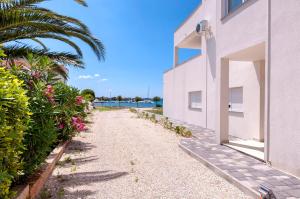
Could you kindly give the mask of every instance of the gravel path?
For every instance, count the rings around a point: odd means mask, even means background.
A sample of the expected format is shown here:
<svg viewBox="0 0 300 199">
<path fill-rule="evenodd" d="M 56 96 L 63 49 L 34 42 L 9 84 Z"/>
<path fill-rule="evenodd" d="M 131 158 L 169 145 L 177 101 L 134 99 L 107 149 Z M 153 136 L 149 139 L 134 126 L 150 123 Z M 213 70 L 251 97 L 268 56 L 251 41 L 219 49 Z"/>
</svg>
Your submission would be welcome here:
<svg viewBox="0 0 300 199">
<path fill-rule="evenodd" d="M 92 118 L 93 122 L 89 132 L 83 133 L 74 139 L 63 156 L 59 164 L 41 194 L 41 198 L 68 198 L 72 199 L 81 198 L 93 198 L 97 199 L 120 198 L 136 199 L 147 198 L 157 198 L 218 199 L 232 198 L 237 199 L 250 198 L 241 191 L 205 167 L 185 153 L 178 147 L 179 137 L 157 125 L 145 120 L 136 118 L 135 114 L 131 113 L 125 109 L 120 111 L 102 112 L 94 112 Z"/>
</svg>

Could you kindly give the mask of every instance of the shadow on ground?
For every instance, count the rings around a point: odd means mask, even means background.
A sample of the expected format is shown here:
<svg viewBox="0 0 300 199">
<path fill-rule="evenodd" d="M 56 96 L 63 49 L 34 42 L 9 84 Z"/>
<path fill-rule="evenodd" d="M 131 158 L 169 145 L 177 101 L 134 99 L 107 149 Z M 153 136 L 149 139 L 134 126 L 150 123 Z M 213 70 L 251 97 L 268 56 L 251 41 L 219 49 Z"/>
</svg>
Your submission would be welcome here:
<svg viewBox="0 0 300 199">
<path fill-rule="evenodd" d="M 104 170 L 106 171 L 90 172 L 86 172 L 76 173 L 65 175 L 60 175 L 53 177 L 57 183 L 54 183 L 58 186 L 54 187 L 45 187 L 41 193 L 39 199 L 53 198 L 66 198 L 70 199 L 79 198 L 95 198 L 96 191 L 89 190 L 87 187 L 82 188 L 81 186 L 86 186 L 95 183 L 99 182 L 103 182 L 112 180 L 128 175 L 128 172 L 117 172 L 110 170 Z M 69 190 L 72 189 L 72 191 Z"/>
<path fill-rule="evenodd" d="M 65 154 L 73 154 L 75 152 L 86 152 L 94 148 L 96 148 L 96 146 L 90 143 L 83 142 L 78 140 L 72 140 L 67 148 L 65 152 Z"/>
<path fill-rule="evenodd" d="M 72 158 L 69 156 L 68 156 L 64 159 L 60 160 L 57 164 L 58 167 L 61 168 L 69 168 L 75 166 L 80 166 L 85 164 L 89 162 L 92 162 L 98 160 L 97 156 L 93 156 L 78 158 Z"/>
</svg>

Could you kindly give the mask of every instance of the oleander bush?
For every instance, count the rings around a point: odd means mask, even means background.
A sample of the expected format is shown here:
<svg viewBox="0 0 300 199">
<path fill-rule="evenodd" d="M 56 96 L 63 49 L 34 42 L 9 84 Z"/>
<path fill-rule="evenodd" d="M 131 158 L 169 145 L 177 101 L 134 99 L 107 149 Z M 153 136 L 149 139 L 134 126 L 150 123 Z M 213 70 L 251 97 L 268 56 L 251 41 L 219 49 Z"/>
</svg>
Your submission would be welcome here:
<svg viewBox="0 0 300 199">
<path fill-rule="evenodd" d="M 24 88 L 28 90 L 27 95 L 30 100 L 29 107 L 32 114 L 25 136 L 24 143 L 25 147 L 23 155 L 24 165 L 24 172 L 26 177 L 34 173 L 44 161 L 55 146 L 62 141 L 70 139 L 77 132 L 85 130 L 84 119 L 86 115 L 84 112 L 86 104 L 84 102 L 83 97 L 80 96 L 78 90 L 58 81 L 52 67 L 56 64 L 49 59 L 44 57 L 29 57 L 28 59 L 31 64 L 30 70 L 13 66 L 10 70 L 25 82 Z"/>
<path fill-rule="evenodd" d="M 57 110 L 56 121 L 58 129 L 58 138 L 63 141 L 67 140 L 74 136 L 78 132 L 85 130 L 85 126 L 83 122 L 84 118 L 88 115 L 84 112 L 86 105 L 87 107 L 87 102 L 84 101 L 83 97 L 79 95 L 79 90 L 75 88 L 69 86 L 63 83 L 58 83 L 54 86 L 55 94 L 55 99 L 57 103 Z"/>
<path fill-rule="evenodd" d="M 5 69 L 0 67 L 0 198 L 11 198 L 13 193 L 11 193 L 10 189 L 11 185 L 22 173 L 22 163 L 21 158 L 22 152 L 24 148 L 23 141 L 24 133 L 28 128 L 29 119 L 30 113 L 28 106 L 28 98 L 26 95 L 26 91 L 22 88 L 24 83 L 15 76 Z"/>
<path fill-rule="evenodd" d="M 26 175 L 32 174 L 46 158 L 51 150 L 57 138 L 57 129 L 55 125 L 55 109 L 54 100 L 52 95 L 53 90 L 51 85 L 47 85 L 42 82 L 37 82 L 33 84 L 33 87 L 28 91 L 28 96 L 30 100 L 29 108 L 32 113 L 31 118 L 27 132 L 25 136 L 24 143 L 26 148 L 23 156 L 24 160 L 24 171 Z"/>
</svg>

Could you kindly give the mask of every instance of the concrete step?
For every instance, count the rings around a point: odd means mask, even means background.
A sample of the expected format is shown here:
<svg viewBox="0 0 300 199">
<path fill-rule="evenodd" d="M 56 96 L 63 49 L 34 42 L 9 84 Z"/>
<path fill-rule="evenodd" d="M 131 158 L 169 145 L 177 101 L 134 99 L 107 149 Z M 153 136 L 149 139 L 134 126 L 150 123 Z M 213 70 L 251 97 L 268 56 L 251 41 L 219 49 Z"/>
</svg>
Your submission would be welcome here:
<svg viewBox="0 0 300 199">
<path fill-rule="evenodd" d="M 234 145 L 234 144 L 229 143 L 227 144 L 223 144 L 223 145 L 236 150 L 247 155 L 248 155 L 261 161 L 264 161 L 264 152 L 261 151 L 256 149 L 252 149 L 247 147 Z"/>
<path fill-rule="evenodd" d="M 251 149 L 259 151 L 264 152 L 264 144 L 263 142 L 259 142 L 254 140 L 230 140 L 229 143 L 231 145 L 239 147 Z"/>
</svg>

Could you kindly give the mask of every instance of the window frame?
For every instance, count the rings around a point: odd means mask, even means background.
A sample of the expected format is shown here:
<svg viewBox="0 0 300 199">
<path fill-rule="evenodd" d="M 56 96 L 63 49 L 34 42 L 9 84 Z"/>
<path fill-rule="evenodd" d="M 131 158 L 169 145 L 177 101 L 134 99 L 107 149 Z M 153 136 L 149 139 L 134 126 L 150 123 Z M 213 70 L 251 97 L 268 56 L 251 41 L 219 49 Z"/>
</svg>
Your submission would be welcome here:
<svg viewBox="0 0 300 199">
<path fill-rule="evenodd" d="M 197 90 L 199 91 L 192 91 L 188 92 L 188 108 L 193 110 L 197 110 L 201 111 L 203 107 L 202 103 L 203 101 L 203 94 L 202 90 Z M 192 106 L 192 94 L 196 94 L 194 93 L 200 93 L 200 102 L 198 102 L 199 104 L 199 106 L 195 107 Z"/>
<path fill-rule="evenodd" d="M 229 88 L 229 100 L 228 111 L 234 113 L 244 113 L 244 87 L 242 86 L 236 86 L 238 87 L 233 87 Z M 239 108 L 232 108 L 232 90 L 235 89 L 241 89 L 242 93 L 242 102 Z M 236 102 L 235 104 L 237 104 Z"/>
<path fill-rule="evenodd" d="M 230 10 L 229 9 L 229 4 L 230 6 L 229 1 L 231 0 L 225 0 L 225 16 L 226 16 L 234 12 L 240 8 L 242 6 L 250 0 L 242 0 L 242 3 L 234 9 Z"/>
</svg>

